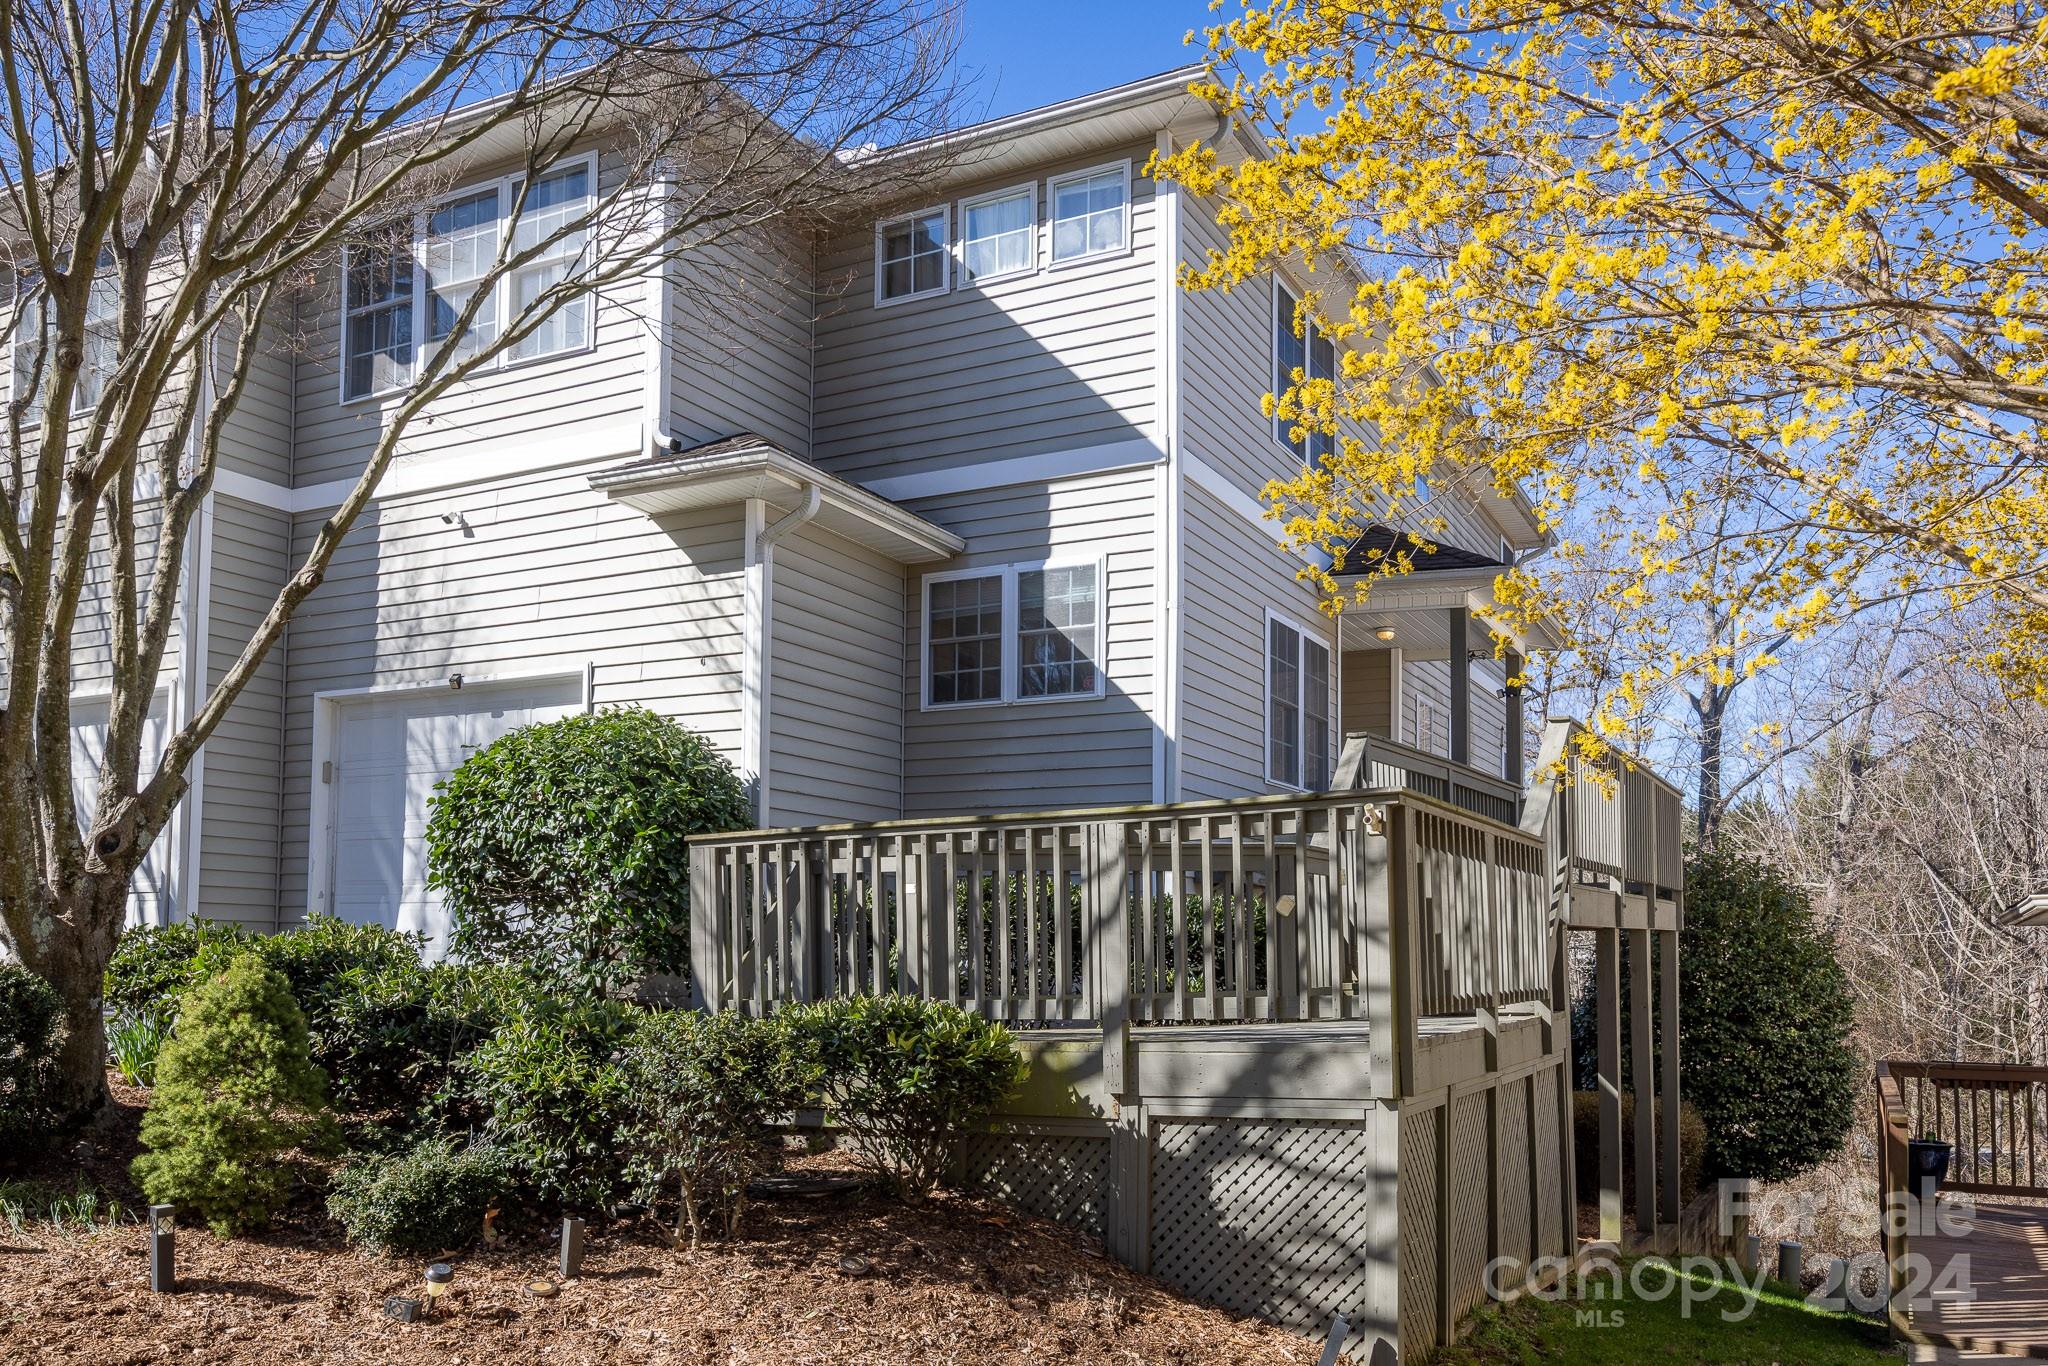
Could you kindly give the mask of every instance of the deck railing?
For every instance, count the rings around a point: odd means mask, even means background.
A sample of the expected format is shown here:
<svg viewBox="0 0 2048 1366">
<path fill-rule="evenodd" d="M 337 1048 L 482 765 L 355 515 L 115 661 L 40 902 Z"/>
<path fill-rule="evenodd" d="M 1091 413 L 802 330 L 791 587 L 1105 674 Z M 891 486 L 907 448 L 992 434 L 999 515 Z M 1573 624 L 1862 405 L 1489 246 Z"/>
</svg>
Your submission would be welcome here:
<svg viewBox="0 0 2048 1366">
<path fill-rule="evenodd" d="M 1415 1020 L 1548 1001 L 1554 984 L 1548 873 L 1541 839 L 1412 792 L 1350 792 L 1325 795 L 872 824 L 695 837 L 692 842 L 692 949 L 695 980 L 707 1006 L 761 1013 L 779 1004 L 871 992 L 901 992 L 941 999 L 1013 1024 L 1089 1021 L 1118 1036 L 1133 1023 L 1370 1019 L 1412 1043 Z"/>
<path fill-rule="evenodd" d="M 1608 746 L 1584 744 L 1582 727 L 1574 722 L 1553 720 L 1547 725 L 1529 799 L 1525 802 L 1521 824 L 1524 831 L 1549 831 L 1561 841 L 1575 877 L 1616 883 L 1621 890 L 1674 893 L 1683 887 L 1683 804 L 1679 790 L 1632 757 Z M 1551 817 L 1561 802 L 1565 821 L 1560 825 Z"/>
<path fill-rule="evenodd" d="M 1393 789 L 1418 793 L 1509 825 L 1517 824 L 1524 794 L 1517 787 L 1496 775 L 1373 734 L 1360 732 L 1346 735 L 1332 789 Z"/>
</svg>

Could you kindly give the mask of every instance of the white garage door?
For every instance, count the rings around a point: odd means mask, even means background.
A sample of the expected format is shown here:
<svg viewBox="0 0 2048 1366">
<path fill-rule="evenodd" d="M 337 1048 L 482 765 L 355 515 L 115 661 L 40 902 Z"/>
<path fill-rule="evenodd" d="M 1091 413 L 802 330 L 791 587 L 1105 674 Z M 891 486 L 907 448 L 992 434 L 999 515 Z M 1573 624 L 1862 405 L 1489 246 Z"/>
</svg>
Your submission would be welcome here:
<svg viewBox="0 0 2048 1366">
<path fill-rule="evenodd" d="M 100 771 L 104 760 L 108 704 L 104 698 L 88 702 L 72 702 L 72 783 L 81 831 L 86 831 L 96 800 Z M 161 924 L 167 904 L 172 829 L 167 827 L 158 837 L 131 880 L 127 909 L 127 924 Z M 154 776 L 166 738 L 167 691 L 158 691 L 146 717 L 141 743 L 139 778 L 144 783 Z"/>
<path fill-rule="evenodd" d="M 429 799 L 435 788 L 470 752 L 525 724 L 559 718 L 581 710 L 581 681 L 566 681 L 418 692 L 350 700 L 339 705 L 333 747 L 328 904 L 340 918 L 427 935 L 429 956 L 444 954 L 448 928 L 438 894 L 427 889 L 425 835 Z"/>
</svg>

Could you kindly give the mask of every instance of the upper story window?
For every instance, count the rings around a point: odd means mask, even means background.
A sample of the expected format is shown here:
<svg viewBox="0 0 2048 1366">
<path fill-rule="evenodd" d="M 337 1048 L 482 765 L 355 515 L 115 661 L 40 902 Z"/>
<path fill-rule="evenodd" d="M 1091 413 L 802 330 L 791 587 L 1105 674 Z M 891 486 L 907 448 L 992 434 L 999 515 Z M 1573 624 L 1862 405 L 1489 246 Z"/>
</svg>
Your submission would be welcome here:
<svg viewBox="0 0 2048 1366">
<path fill-rule="evenodd" d="M 963 280 L 980 282 L 1035 270 L 1037 262 L 1036 184 L 995 192 L 961 202 L 961 233 Z"/>
<path fill-rule="evenodd" d="M 121 285 L 107 258 L 88 289 L 81 364 L 70 403 L 73 414 L 88 412 L 100 401 L 117 359 Z M 50 306 L 48 298 L 38 290 L 25 289 L 17 300 L 12 341 L 12 398 L 23 400 L 39 388 L 52 363 Z"/>
<path fill-rule="evenodd" d="M 880 305 L 946 292 L 950 282 L 949 211 L 944 205 L 880 223 L 876 231 L 876 301 Z"/>
<path fill-rule="evenodd" d="M 1055 265 L 1124 251 L 1129 244 L 1130 165 L 1126 162 L 1077 172 L 1049 179 L 1047 189 L 1052 241 L 1051 258 Z"/>
<path fill-rule="evenodd" d="M 513 177 L 464 190 L 437 203 L 417 219 L 411 245 L 349 247 L 343 264 L 343 399 L 361 398 L 405 386 L 415 378 L 424 346 L 451 347 L 457 361 L 490 347 L 509 323 L 525 314 L 575 270 L 587 244 L 586 222 L 594 206 L 594 165 L 586 156 L 533 179 L 521 199 L 522 180 Z M 582 350 L 591 343 L 592 323 L 590 295 L 579 293 L 562 302 L 504 353 L 516 361 Z M 487 282 L 509 228 L 512 255 L 534 252 L 533 259 Z M 456 324 L 474 299 L 477 311 L 459 334 Z"/>
<path fill-rule="evenodd" d="M 1270 613 L 1267 619 L 1266 678 L 1267 716 L 1267 779 L 1273 784 L 1315 792 L 1327 790 L 1333 776 L 1331 655 L 1327 646 L 1293 623 Z"/>
<path fill-rule="evenodd" d="M 1036 564 L 1015 564 L 930 576 L 925 579 L 923 701 L 926 708 L 1095 697 L 1102 696 L 1103 564 L 1099 558 Z"/>
<path fill-rule="evenodd" d="M 1330 379 L 1336 376 L 1335 346 L 1325 331 L 1311 320 L 1302 319 L 1296 330 L 1302 302 L 1294 292 L 1276 280 L 1274 295 L 1274 358 L 1273 393 L 1278 394 L 1297 383 L 1297 374 L 1304 379 Z M 1336 438 L 1330 433 L 1318 430 L 1307 431 L 1301 441 L 1289 438 L 1294 423 L 1277 415 L 1273 419 L 1276 438 L 1303 460 L 1320 459 L 1336 452 Z"/>
</svg>

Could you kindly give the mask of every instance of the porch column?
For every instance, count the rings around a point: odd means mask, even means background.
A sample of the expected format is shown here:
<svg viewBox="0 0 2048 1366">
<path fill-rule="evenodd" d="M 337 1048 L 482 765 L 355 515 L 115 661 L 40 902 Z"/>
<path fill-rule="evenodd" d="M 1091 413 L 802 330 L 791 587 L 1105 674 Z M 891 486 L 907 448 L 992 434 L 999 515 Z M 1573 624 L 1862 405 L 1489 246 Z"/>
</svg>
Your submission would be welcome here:
<svg viewBox="0 0 2048 1366">
<path fill-rule="evenodd" d="M 1619 929 L 1603 928 L 1596 930 L 1597 1087 L 1599 1098 L 1599 1238 L 1618 1247 L 1622 1239 L 1622 1141 L 1620 1064 L 1620 997 Z"/>
<path fill-rule="evenodd" d="M 1470 725 L 1471 693 L 1468 608 L 1450 608 L 1448 618 L 1450 685 L 1450 759 L 1456 763 L 1469 765 L 1471 756 Z"/>
<path fill-rule="evenodd" d="M 1660 1092 L 1663 1159 L 1660 1219 L 1674 1224 L 1679 1220 L 1682 1202 L 1686 1195 L 1679 1185 L 1680 1151 L 1679 1120 L 1681 1107 L 1679 1001 L 1679 933 L 1675 930 L 1659 932 L 1661 989 L 1660 1013 L 1663 1030 Z"/>
<path fill-rule="evenodd" d="M 1633 928 L 1629 930 L 1631 1055 L 1630 1078 L 1633 1106 L 1635 1222 L 1640 1233 L 1654 1235 L 1657 1219 L 1657 1181 L 1655 1053 L 1652 1019 L 1655 998 L 1652 983 L 1652 931 Z"/>
<path fill-rule="evenodd" d="M 1509 649 L 1505 657 L 1507 676 L 1505 712 L 1505 763 L 1503 777 L 1517 790 L 1525 785 L 1523 694 L 1523 689 L 1515 680 L 1522 672 L 1525 661 L 1520 653 Z"/>
</svg>

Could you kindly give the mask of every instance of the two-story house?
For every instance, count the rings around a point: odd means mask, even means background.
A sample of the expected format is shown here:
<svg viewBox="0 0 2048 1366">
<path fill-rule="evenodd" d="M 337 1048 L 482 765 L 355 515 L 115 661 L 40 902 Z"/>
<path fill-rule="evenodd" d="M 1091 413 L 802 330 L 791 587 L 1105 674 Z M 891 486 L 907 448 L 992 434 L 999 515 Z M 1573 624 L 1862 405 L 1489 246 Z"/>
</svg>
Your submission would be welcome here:
<svg viewBox="0 0 2048 1366">
<path fill-rule="evenodd" d="M 1300 280 L 1189 294 L 1175 272 L 1222 241 L 1208 206 L 1143 174 L 1150 155 L 1198 136 L 1253 156 L 1176 72 L 956 132 L 949 177 L 922 200 L 722 268 L 720 286 L 754 293 L 744 328 L 723 330 L 682 268 L 572 309 L 423 415 L 328 575 L 195 769 L 185 808 L 143 876 L 137 915 L 211 917 L 272 929 L 315 911 L 438 931 L 421 836 L 434 785 L 475 748 L 521 723 L 611 704 L 645 704 L 710 736 L 754 785 L 762 825 L 1232 796 L 1328 786 L 1344 732 L 1368 732 L 1517 777 L 1520 726 L 1483 620 L 1495 571 L 1543 540 L 1524 502 L 1442 491 L 1432 505 L 1451 530 L 1424 570 L 1378 590 L 1370 609 L 1325 616 L 1259 499 L 1263 484 L 1316 454 L 1262 412 L 1263 394 L 1334 363 L 1328 341 L 1293 329 Z M 408 380 L 421 327 L 392 326 L 426 291 L 368 273 L 328 289 L 300 322 L 315 344 L 265 357 L 202 523 L 167 713 L 186 706 L 226 666 L 355 474 Z M 602 141 L 549 173 L 548 202 L 581 203 L 607 171 Z M 499 213 L 504 187 L 482 177 L 451 195 L 453 232 Z"/>
</svg>

